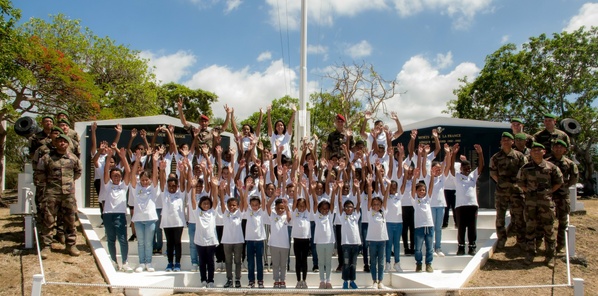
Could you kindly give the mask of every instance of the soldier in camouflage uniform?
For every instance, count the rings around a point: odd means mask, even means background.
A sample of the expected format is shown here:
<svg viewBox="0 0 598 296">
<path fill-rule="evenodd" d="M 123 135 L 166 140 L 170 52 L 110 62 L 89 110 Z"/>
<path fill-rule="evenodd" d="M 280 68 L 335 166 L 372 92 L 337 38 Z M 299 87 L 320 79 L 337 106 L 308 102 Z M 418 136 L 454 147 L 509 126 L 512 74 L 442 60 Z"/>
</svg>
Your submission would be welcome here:
<svg viewBox="0 0 598 296">
<path fill-rule="evenodd" d="M 545 129 L 534 134 L 534 141 L 539 143 L 546 147 L 546 152 L 544 158 L 548 158 L 552 155 L 551 148 L 553 143 L 557 140 L 563 140 L 569 147 L 570 143 L 569 136 L 564 132 L 556 128 L 556 115 L 552 114 L 544 114 L 544 121 Z"/>
<path fill-rule="evenodd" d="M 343 115 L 337 113 L 334 123 L 336 129 L 328 135 L 326 147 L 326 158 L 329 159 L 333 155 L 340 157 L 342 154 L 341 144 L 346 144 L 349 149 L 353 147 L 354 143 L 353 137 L 346 132 L 345 125 L 346 120 Z"/>
<path fill-rule="evenodd" d="M 48 115 L 42 116 L 42 131 L 39 132 L 33 135 L 29 138 L 29 154 L 30 158 L 32 158 L 37 149 L 41 146 L 50 142 L 49 136 L 51 132 L 54 125 L 54 118 Z"/>
<path fill-rule="evenodd" d="M 66 119 L 62 119 L 58 120 L 58 126 L 63 130 L 64 134 L 68 136 L 70 140 L 69 141 L 69 148 L 72 153 L 79 158 L 81 154 L 80 147 L 80 140 L 78 135 L 75 131 L 71 129 L 71 125 L 69 121 Z"/>
<path fill-rule="evenodd" d="M 524 147 L 530 148 L 532 144 L 534 139 L 533 136 L 524 132 L 524 124 L 522 119 L 520 118 L 512 118 L 511 120 L 511 124 L 512 134 L 514 137 L 518 134 L 523 134 L 525 137 Z M 516 149 L 522 152 L 524 152 L 518 149 Z M 515 146 L 512 147 L 515 148 Z"/>
<path fill-rule="evenodd" d="M 548 159 L 548 161 L 559 167 L 563 175 L 563 186 L 553 193 L 553 198 L 555 203 L 556 217 L 558 221 L 558 225 L 556 245 L 556 252 L 562 254 L 565 244 L 565 231 L 568 226 L 568 215 L 570 212 L 569 187 L 575 185 L 578 180 L 578 169 L 575 163 L 564 155 L 567 154 L 568 144 L 561 140 L 557 140 L 553 145 L 553 156 Z"/>
<path fill-rule="evenodd" d="M 520 152 L 528 159 L 527 157 L 530 153 L 530 149 L 526 146 L 527 140 L 527 134 L 523 133 L 519 133 L 514 135 L 514 142 L 516 144 L 512 148 Z"/>
<path fill-rule="evenodd" d="M 554 263 L 551 259 L 554 257 L 555 237 L 553 226 L 555 213 L 554 212 L 553 193 L 561 187 L 563 183 L 563 176 L 559 168 L 551 163 L 543 159 L 545 152 L 545 147 L 541 144 L 534 142 L 531 149 L 531 155 L 532 161 L 524 165 L 520 170 L 518 176 L 518 183 L 520 187 L 526 194 L 526 228 L 527 254 L 524 263 L 528 265 L 531 264 L 536 253 L 535 246 L 535 235 L 537 227 L 541 227 L 544 231 L 544 238 L 546 242 L 545 262 L 550 268 L 554 267 Z"/>
<path fill-rule="evenodd" d="M 44 191 L 40 206 L 41 211 L 37 214 L 42 224 L 41 236 L 42 238 L 41 255 L 43 259 L 47 258 L 50 252 L 50 246 L 52 242 L 52 236 L 53 228 L 57 223 L 56 219 L 60 215 L 64 227 L 64 231 L 66 235 L 66 250 L 72 256 L 78 256 L 80 253 L 75 245 L 77 236 L 75 227 L 77 207 L 75 196 L 75 180 L 81 176 L 81 163 L 78 158 L 68 151 L 68 146 L 69 140 L 68 136 L 61 134 L 54 140 L 55 150 L 45 155 L 39 161 L 34 176 L 37 187 L 44 188 Z"/>
<path fill-rule="evenodd" d="M 498 239 L 498 249 L 504 248 L 507 238 L 507 231 L 505 227 L 505 218 L 507 209 L 509 209 L 511 216 L 511 225 L 508 231 L 513 231 L 517 237 L 517 243 L 521 245 L 525 244 L 525 221 L 524 217 L 525 199 L 522 191 L 517 184 L 517 176 L 520 168 L 526 163 L 524 155 L 520 152 L 512 148 L 514 140 L 513 135 L 507 132 L 503 132 L 501 139 L 501 150 L 492 156 L 490 160 L 490 176 L 496 183 L 495 205 L 497 213 L 496 218 L 496 227 Z"/>
</svg>

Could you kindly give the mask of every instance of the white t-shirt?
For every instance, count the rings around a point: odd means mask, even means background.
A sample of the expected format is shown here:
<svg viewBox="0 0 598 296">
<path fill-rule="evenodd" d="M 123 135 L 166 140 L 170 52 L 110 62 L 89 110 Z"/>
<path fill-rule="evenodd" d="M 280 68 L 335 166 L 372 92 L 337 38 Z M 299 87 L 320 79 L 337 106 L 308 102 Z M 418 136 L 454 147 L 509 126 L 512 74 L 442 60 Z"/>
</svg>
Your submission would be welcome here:
<svg viewBox="0 0 598 296">
<path fill-rule="evenodd" d="M 140 221 L 157 221 L 158 219 L 155 204 L 156 199 L 158 198 L 158 194 L 159 190 L 151 184 L 147 187 L 142 187 L 140 183 L 138 183 L 135 188 L 130 187 L 130 190 L 132 197 L 134 209 L 134 214 L 131 221 L 135 222 Z"/>
<path fill-rule="evenodd" d="M 283 152 L 283 156 L 284 155 L 290 158 L 291 156 L 290 145 L 291 135 L 288 134 L 288 132 L 283 135 L 284 134 L 278 134 L 278 135 L 273 132 L 271 138 L 270 136 L 271 150 L 272 155 L 278 154 L 277 153 L 277 147 L 280 146 L 284 146 Z"/>
<path fill-rule="evenodd" d="M 360 233 L 359 226 L 359 220 L 360 216 L 359 212 L 355 211 L 350 215 L 346 215 L 344 211 L 339 215 L 341 224 L 341 245 L 361 245 Z"/>
<path fill-rule="evenodd" d="M 244 243 L 244 238 L 242 228 L 242 212 L 237 209 L 233 214 L 227 209 L 222 216 L 224 224 L 223 233 L 221 243 L 226 244 L 233 244 Z"/>
<path fill-rule="evenodd" d="M 369 223 L 368 232 L 366 237 L 366 241 L 388 241 L 388 236 L 386 224 L 387 209 L 383 209 L 380 211 L 370 211 L 369 216 Z"/>
<path fill-rule="evenodd" d="M 430 203 L 431 207 L 446 207 L 447 205 L 444 193 L 444 186 L 447 178 L 443 173 L 439 176 L 434 178 L 434 185 L 433 190 L 431 194 L 431 201 Z M 430 184 L 427 181 L 426 184 Z"/>
<path fill-rule="evenodd" d="M 161 193 L 163 204 L 161 215 L 162 217 L 160 226 L 161 228 L 184 227 L 186 223 L 185 219 L 184 210 L 184 206 L 185 194 L 177 190 L 174 194 L 167 191 Z"/>
<path fill-rule="evenodd" d="M 311 216 L 307 209 L 300 213 L 296 208 L 292 215 L 292 219 L 291 221 L 293 225 L 291 235 L 294 238 L 299 238 L 306 239 L 311 238 L 311 229 L 310 218 Z"/>
<path fill-rule="evenodd" d="M 403 223 L 402 214 L 402 196 L 398 190 L 395 194 L 389 194 L 387 201 L 387 222 L 392 223 Z M 402 182 L 402 179 L 399 181 Z"/>
<path fill-rule="evenodd" d="M 312 214 L 315 223 L 314 242 L 316 244 L 324 244 L 335 243 L 335 237 L 333 231 L 333 222 L 334 214 L 330 212 L 326 215 L 323 215 L 318 212 Z"/>
<path fill-rule="evenodd" d="M 386 133 L 383 131 L 379 133 L 375 139 L 372 134 L 373 133 L 368 133 L 367 144 L 371 151 L 375 145 L 383 145 L 385 148 L 387 145 L 387 140 Z"/>
<path fill-rule="evenodd" d="M 98 167 L 95 167 L 94 165 L 94 180 L 100 179 L 103 178 L 104 172 L 104 168 L 106 161 L 107 154 L 100 154 L 97 161 L 98 161 Z M 91 154 L 92 159 L 95 155 L 96 154 Z M 96 151 L 96 153 L 100 153 L 98 152 Z"/>
<path fill-rule="evenodd" d="M 247 221 L 245 232 L 245 241 L 262 241 L 266 239 L 266 236 L 264 224 L 269 218 L 265 212 L 261 208 L 254 212 L 250 207 L 244 212 L 244 216 Z"/>
<path fill-rule="evenodd" d="M 279 216 L 273 210 L 269 218 L 270 230 L 271 230 L 270 237 L 268 243 L 269 246 L 283 248 L 290 248 L 290 245 L 288 233 L 288 224 L 286 212 Z"/>
<path fill-rule="evenodd" d="M 106 192 L 105 198 L 104 213 L 126 213 L 127 207 L 127 193 L 129 186 L 122 181 L 118 184 L 114 184 L 110 179 L 107 184 L 106 182 L 102 191 Z"/>
<path fill-rule="evenodd" d="M 361 223 L 369 223 L 369 212 L 370 212 L 367 207 L 368 203 L 368 197 L 367 193 L 363 193 L 362 191 L 361 196 L 361 208 L 360 206 L 361 212 Z"/>
<path fill-rule="evenodd" d="M 215 220 L 217 213 L 212 209 L 207 210 L 209 211 L 204 211 L 198 206 L 196 210 L 192 211 L 196 218 L 197 224 L 194 240 L 195 244 L 201 246 L 216 246 L 219 244 L 216 233 L 216 225 Z"/>
<path fill-rule="evenodd" d="M 412 202 L 414 209 L 414 218 L 415 228 L 428 227 L 434 227 L 430 202 L 431 201 L 430 197 L 426 196 L 422 198 L 417 197 L 412 198 Z"/>
<path fill-rule="evenodd" d="M 345 207 L 344 206 L 345 202 L 348 200 L 350 200 L 353 204 L 355 207 L 357 204 L 357 197 L 353 196 L 350 192 L 349 195 L 341 195 L 341 206 Z M 334 220 L 334 225 L 342 225 L 340 217 L 340 215 L 336 214 Z"/>
<path fill-rule="evenodd" d="M 192 208 L 191 191 L 190 191 L 186 194 L 187 198 L 186 202 L 187 204 L 187 210 L 189 214 L 188 217 L 188 223 L 196 223 L 196 220 L 195 215 L 191 214 L 193 210 Z M 200 199 L 204 196 L 208 196 L 208 193 L 204 191 L 200 192 L 202 193 L 195 194 L 195 198 L 197 205 L 199 205 Z"/>
<path fill-rule="evenodd" d="M 403 192 L 401 203 L 403 207 L 412 207 L 411 198 L 412 180 L 413 179 L 410 179 L 406 181 L 404 193 Z"/>
<path fill-rule="evenodd" d="M 476 190 L 476 183 L 479 176 L 477 168 L 468 175 L 464 175 L 459 172 L 455 174 L 456 198 L 455 207 L 466 206 L 478 206 Z"/>
</svg>

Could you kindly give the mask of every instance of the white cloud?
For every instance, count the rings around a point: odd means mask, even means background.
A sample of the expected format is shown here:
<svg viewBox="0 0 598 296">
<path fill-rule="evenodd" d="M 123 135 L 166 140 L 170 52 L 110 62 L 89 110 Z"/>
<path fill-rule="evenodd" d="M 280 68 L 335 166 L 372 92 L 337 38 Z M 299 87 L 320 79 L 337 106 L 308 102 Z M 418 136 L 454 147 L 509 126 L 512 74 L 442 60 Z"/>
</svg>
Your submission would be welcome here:
<svg viewBox="0 0 598 296">
<path fill-rule="evenodd" d="M 226 6 L 225 13 L 228 13 L 236 9 L 241 5 L 242 1 L 243 0 L 227 0 L 226 2 Z"/>
<path fill-rule="evenodd" d="M 263 52 L 258 56 L 257 61 L 260 62 L 273 59 L 272 58 L 272 55 L 270 51 L 267 51 Z"/>
<path fill-rule="evenodd" d="M 445 54 L 438 53 L 435 59 L 436 64 L 439 69 L 443 69 L 452 65 L 453 62 L 452 57 L 452 52 L 450 51 Z"/>
<path fill-rule="evenodd" d="M 241 119 L 247 118 L 261 107 L 265 108 L 270 104 L 273 99 L 280 98 L 288 94 L 293 97 L 298 97 L 298 73 L 288 68 L 284 65 L 282 60 L 271 61 L 270 66 L 262 72 L 252 72 L 249 67 L 237 70 L 230 69 L 229 67 L 217 65 L 212 65 L 197 72 L 192 76 L 191 80 L 183 83 L 189 87 L 202 89 L 213 92 L 219 96 L 218 103 L 211 105 L 215 116 L 224 118 L 225 114 L 222 105 L 227 104 L 235 109 L 235 116 Z M 310 82 L 308 88 L 308 94 L 320 89 L 315 82 Z"/>
<path fill-rule="evenodd" d="M 189 73 L 188 68 L 196 62 L 196 58 L 192 53 L 185 51 L 179 51 L 170 55 L 160 55 L 147 51 L 143 51 L 139 54 L 141 58 L 148 59 L 150 67 L 154 67 L 153 72 L 156 76 L 157 80 L 162 83 L 177 82 L 185 75 Z"/>
<path fill-rule="evenodd" d="M 372 46 L 366 40 L 362 40 L 362 41 L 356 44 L 350 45 L 345 49 L 345 54 L 349 55 L 350 57 L 354 59 L 364 57 L 371 55 L 371 54 L 373 50 Z"/>
<path fill-rule="evenodd" d="M 463 29 L 469 27 L 475 15 L 481 12 L 487 11 L 492 9 L 491 5 L 493 0 L 393 0 L 396 11 L 403 17 L 405 17 L 417 14 L 423 11 L 437 11 L 444 15 L 447 15 L 453 19 L 453 26 L 457 29 Z"/>
<path fill-rule="evenodd" d="M 419 55 L 410 58 L 403 66 L 401 70 L 397 75 L 398 89 L 402 93 L 385 102 L 389 110 L 397 112 L 400 119 L 403 124 L 407 124 L 438 116 L 448 116 L 441 112 L 447 109 L 446 103 L 450 100 L 455 98 L 452 91 L 460 85 L 458 79 L 467 76 L 471 78 L 476 77 L 480 70 L 475 64 L 467 62 L 459 64 L 447 74 L 441 74 L 438 67 L 434 67 L 431 62 L 426 59 L 423 56 Z M 394 123 L 391 123 L 391 127 L 394 127 Z"/>
<path fill-rule="evenodd" d="M 501 39 L 500 43 L 503 44 L 507 43 L 509 41 L 510 37 L 509 35 L 503 35 Z"/>
<path fill-rule="evenodd" d="M 242 4 L 243 0 L 189 0 L 191 3 L 195 5 L 201 9 L 206 9 L 216 5 L 223 1 L 225 2 L 225 8 L 224 10 L 225 14 L 226 14 L 236 9 Z"/>
<path fill-rule="evenodd" d="M 307 48 L 307 53 L 310 54 L 326 54 L 328 50 L 328 47 L 320 45 L 308 45 Z"/>
<path fill-rule="evenodd" d="M 592 26 L 598 26 L 598 3 L 585 3 L 580 9 L 578 14 L 572 17 L 567 26 L 562 30 L 565 31 L 572 32 L 578 29 L 582 26 L 585 26 L 587 30 Z"/>
</svg>

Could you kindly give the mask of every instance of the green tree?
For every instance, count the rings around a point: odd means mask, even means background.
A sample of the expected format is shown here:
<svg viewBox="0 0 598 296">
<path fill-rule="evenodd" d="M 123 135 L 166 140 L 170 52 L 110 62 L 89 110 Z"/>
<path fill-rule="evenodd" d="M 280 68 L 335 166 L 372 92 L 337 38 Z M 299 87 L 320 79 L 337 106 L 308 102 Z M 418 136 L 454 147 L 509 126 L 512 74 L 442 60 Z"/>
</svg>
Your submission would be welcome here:
<svg viewBox="0 0 598 296">
<path fill-rule="evenodd" d="M 581 28 L 573 32 L 554 33 L 551 39 L 544 34 L 537 37 L 533 37 L 518 50 L 514 44 L 504 45 L 486 58 L 485 65 L 478 77 L 471 81 L 466 78 L 462 79 L 463 84 L 454 92 L 458 99 L 448 102 L 448 111 L 453 117 L 478 119 L 494 121 L 506 121 L 513 117 L 522 117 L 531 133 L 540 128 L 540 123 L 545 113 L 553 113 L 563 118 L 573 118 L 581 124 L 581 132 L 572 138 L 572 150 L 580 164 L 582 171 L 581 177 L 587 186 L 591 184 L 593 172 L 595 168 L 592 159 L 594 151 L 593 147 L 598 139 L 598 110 L 595 106 L 598 91 L 598 27 L 589 29 Z"/>
<path fill-rule="evenodd" d="M 171 82 L 160 86 L 158 94 L 158 100 L 161 112 L 159 113 L 175 117 L 179 117 L 177 109 L 177 103 L 180 98 L 184 98 L 183 105 L 184 114 L 187 121 L 197 123 L 202 114 L 206 115 L 212 119 L 212 124 L 214 124 L 213 113 L 210 105 L 216 102 L 218 97 L 216 94 L 200 89 L 193 90 L 183 85 Z"/>
<path fill-rule="evenodd" d="M 13 8 L 10 0 L 0 0 L 0 81 L 0 85 L 3 84 L 12 77 L 13 73 L 19 70 L 19 68 L 15 61 L 16 56 L 20 49 L 21 42 L 20 37 L 15 31 L 16 24 L 20 18 L 20 10 Z M 4 95 L 0 91 L 0 96 Z"/>
</svg>

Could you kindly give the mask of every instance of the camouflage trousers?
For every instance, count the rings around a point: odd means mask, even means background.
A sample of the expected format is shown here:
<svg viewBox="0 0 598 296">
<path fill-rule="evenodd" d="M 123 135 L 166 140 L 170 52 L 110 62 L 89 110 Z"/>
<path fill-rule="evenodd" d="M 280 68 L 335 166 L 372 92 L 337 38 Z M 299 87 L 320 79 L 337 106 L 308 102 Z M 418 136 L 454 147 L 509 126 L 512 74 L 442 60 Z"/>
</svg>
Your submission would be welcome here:
<svg viewBox="0 0 598 296">
<path fill-rule="evenodd" d="M 515 194 L 500 192 L 497 191 L 495 197 L 496 219 L 496 228 L 498 239 L 507 239 L 507 232 L 505 219 L 507 210 L 509 210 L 511 217 L 509 231 L 514 233 L 516 235 L 518 243 L 525 243 L 525 232 L 526 224 L 524 216 L 525 206 L 525 199 L 523 194 Z"/>
<path fill-rule="evenodd" d="M 555 210 L 556 218 L 558 221 L 557 235 L 556 240 L 556 244 L 557 248 L 563 248 L 566 246 L 565 239 L 565 232 L 568 226 L 568 216 L 570 212 L 570 201 L 568 196 L 555 196 Z"/>
<path fill-rule="evenodd" d="M 543 235 L 542 235 L 546 243 L 546 256 L 551 258 L 554 251 L 555 239 L 554 227 L 553 226 L 555 217 L 554 204 L 551 199 L 543 198 L 529 198 L 529 195 L 526 199 L 526 207 L 525 211 L 526 219 L 526 239 L 528 252 L 535 253 L 536 243 L 536 239 L 542 239 L 536 235 L 536 231 L 541 231 Z"/>
<path fill-rule="evenodd" d="M 52 242 L 52 238 L 55 227 L 59 224 L 63 226 L 63 230 L 65 234 L 65 239 L 66 245 L 75 245 L 77 236 L 75 223 L 76 221 L 77 206 L 75 196 L 74 194 L 51 195 L 45 194 L 40 201 L 38 216 L 38 220 L 42 224 L 41 233 L 42 246 L 50 246 Z"/>
</svg>

